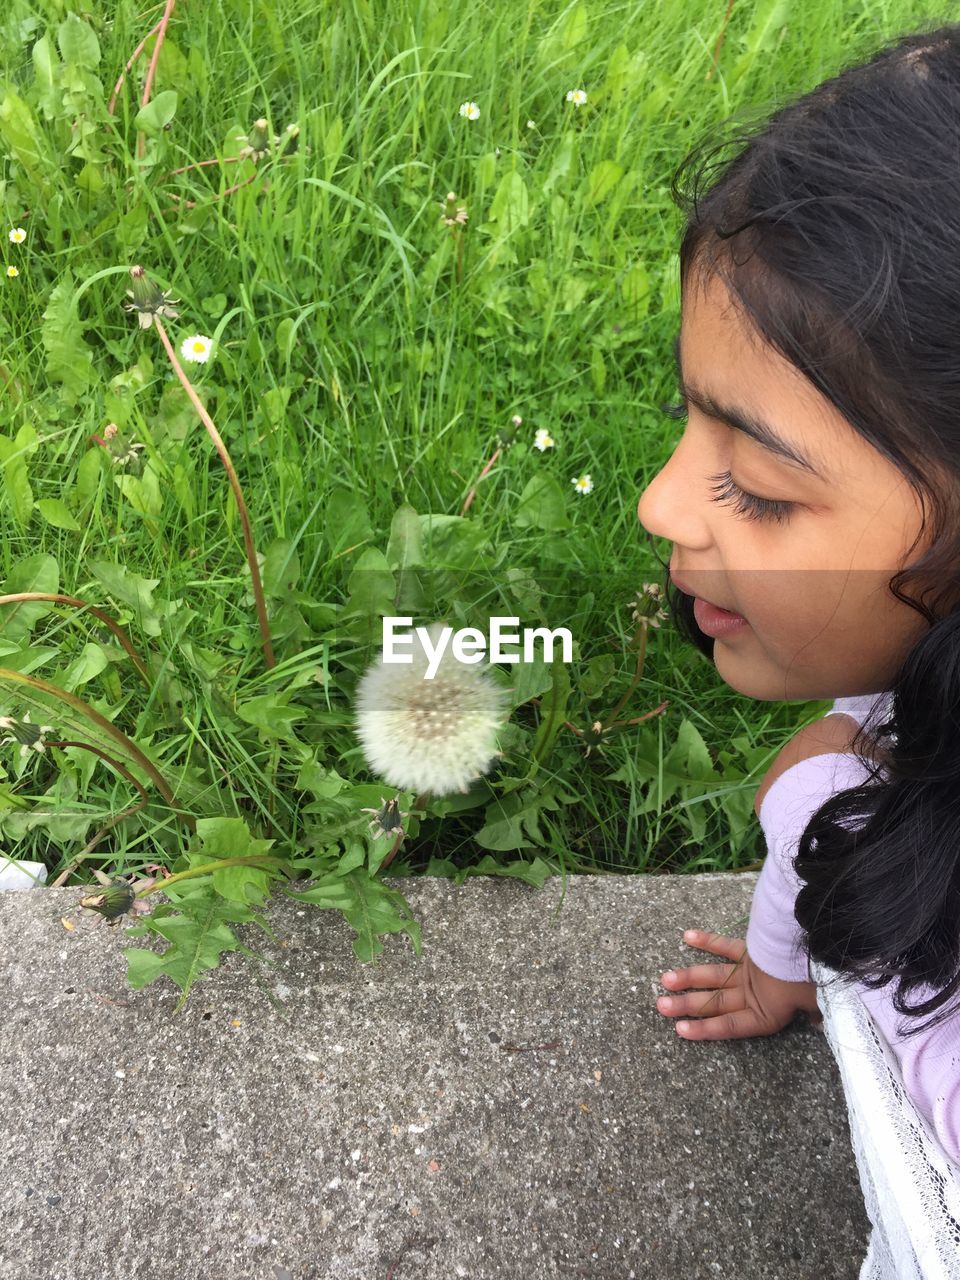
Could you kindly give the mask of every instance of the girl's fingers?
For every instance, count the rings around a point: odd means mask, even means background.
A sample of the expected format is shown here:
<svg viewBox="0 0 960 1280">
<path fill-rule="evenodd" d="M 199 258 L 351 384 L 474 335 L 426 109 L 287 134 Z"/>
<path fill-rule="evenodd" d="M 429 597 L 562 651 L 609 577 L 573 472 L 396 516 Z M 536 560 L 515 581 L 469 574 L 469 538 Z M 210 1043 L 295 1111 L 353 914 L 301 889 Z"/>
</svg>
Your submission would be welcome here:
<svg viewBox="0 0 960 1280">
<path fill-rule="evenodd" d="M 670 971 L 661 976 L 662 984 L 672 991 L 684 990 L 688 988 L 711 988 L 729 984 L 737 970 L 737 966 L 730 964 L 718 964 L 713 963 L 693 966 L 688 968 Z"/>
<path fill-rule="evenodd" d="M 734 961 L 740 960 L 746 949 L 746 944 L 744 938 L 736 938 L 708 931 L 692 930 L 685 930 L 683 940 L 690 946 L 724 956 Z"/>
<path fill-rule="evenodd" d="M 745 1007 L 743 988 L 738 986 L 705 992 L 693 992 L 677 996 L 661 996 L 656 1000 L 657 1011 L 670 1017 L 687 1016 L 709 1017 L 737 1012 Z"/>
<path fill-rule="evenodd" d="M 759 1035 L 769 1034 L 769 1029 L 764 1029 L 754 1011 L 745 1008 L 715 1017 L 706 1017 L 699 1020 L 683 1021 L 676 1024 L 677 1035 L 689 1040 L 721 1040 L 753 1037 Z"/>
</svg>

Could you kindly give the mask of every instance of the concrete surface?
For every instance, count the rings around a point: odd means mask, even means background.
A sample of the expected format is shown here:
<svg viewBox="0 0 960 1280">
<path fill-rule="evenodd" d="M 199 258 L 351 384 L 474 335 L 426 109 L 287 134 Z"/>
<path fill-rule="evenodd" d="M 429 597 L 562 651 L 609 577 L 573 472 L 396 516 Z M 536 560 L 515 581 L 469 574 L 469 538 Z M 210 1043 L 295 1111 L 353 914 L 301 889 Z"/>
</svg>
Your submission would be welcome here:
<svg viewBox="0 0 960 1280">
<path fill-rule="evenodd" d="M 4 1280 L 91 1280 L 105 1276 L 154 1280 L 471 1280 L 561 1278 L 687 1280 L 857 1280 L 868 1234 L 838 1073 L 826 1040 L 802 1015 L 775 1037 L 723 1042 L 685 1042 L 653 1004 L 663 969 L 711 959 L 681 942 L 682 929 L 693 925 L 742 937 L 757 873 L 719 875 L 572 877 L 549 879 L 541 891 L 510 879 L 387 879 L 406 896 L 424 934 L 419 961 L 406 935 L 389 935 L 376 965 L 363 967 L 351 953 L 352 930 L 340 916 L 278 897 L 264 911 L 278 942 L 254 925 L 240 927 L 239 937 L 270 965 L 230 952 L 171 1019 L 179 991 L 167 978 L 136 992 L 126 986 L 125 946 L 165 949 L 160 938 L 130 939 L 88 911 L 72 911 L 73 933 L 60 924 L 85 891 L 75 887 L 0 894 L 3 1017 L 0 1033 L 0 1277 Z"/>
</svg>

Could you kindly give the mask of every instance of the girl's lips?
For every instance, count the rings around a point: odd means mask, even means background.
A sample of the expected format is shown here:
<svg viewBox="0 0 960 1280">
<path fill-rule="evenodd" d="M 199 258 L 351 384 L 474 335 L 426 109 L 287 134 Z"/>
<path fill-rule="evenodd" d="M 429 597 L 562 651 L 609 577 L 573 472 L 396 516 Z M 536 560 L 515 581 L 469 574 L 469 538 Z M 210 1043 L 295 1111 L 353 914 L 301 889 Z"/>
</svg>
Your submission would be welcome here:
<svg viewBox="0 0 960 1280">
<path fill-rule="evenodd" d="M 678 579 L 671 571 L 670 576 L 675 586 L 684 593 L 694 597 L 693 613 L 697 624 L 704 633 L 714 638 L 724 638 L 740 631 L 749 625 L 743 616 L 697 596 L 695 592 Z"/>
<path fill-rule="evenodd" d="M 713 602 L 698 596 L 695 591 L 677 578 L 671 570 L 670 576 L 673 583 L 679 590 L 685 594 L 692 596 L 713 608 L 740 618 L 741 615 L 736 614 L 732 611 L 727 610 Z"/>
<path fill-rule="evenodd" d="M 744 617 L 733 612 L 721 609 L 699 598 L 695 598 L 693 608 L 694 616 L 701 631 L 714 638 L 725 638 L 749 626 Z"/>
</svg>

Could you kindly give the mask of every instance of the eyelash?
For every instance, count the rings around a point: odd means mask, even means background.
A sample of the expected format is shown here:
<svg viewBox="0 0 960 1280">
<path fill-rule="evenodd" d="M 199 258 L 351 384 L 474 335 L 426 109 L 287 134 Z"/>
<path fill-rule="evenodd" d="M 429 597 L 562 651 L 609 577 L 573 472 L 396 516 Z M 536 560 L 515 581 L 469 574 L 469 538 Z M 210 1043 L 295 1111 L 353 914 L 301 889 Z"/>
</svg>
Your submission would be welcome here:
<svg viewBox="0 0 960 1280">
<path fill-rule="evenodd" d="M 715 495 L 709 500 L 720 503 L 732 503 L 735 515 L 757 521 L 774 520 L 778 523 L 785 522 L 795 504 L 782 501 L 765 499 L 745 491 L 734 482 L 730 470 L 706 477 L 714 483 L 711 487 Z M 660 406 L 665 415 L 674 419 L 684 419 L 689 411 L 686 402 L 682 400 L 676 404 Z"/>
</svg>

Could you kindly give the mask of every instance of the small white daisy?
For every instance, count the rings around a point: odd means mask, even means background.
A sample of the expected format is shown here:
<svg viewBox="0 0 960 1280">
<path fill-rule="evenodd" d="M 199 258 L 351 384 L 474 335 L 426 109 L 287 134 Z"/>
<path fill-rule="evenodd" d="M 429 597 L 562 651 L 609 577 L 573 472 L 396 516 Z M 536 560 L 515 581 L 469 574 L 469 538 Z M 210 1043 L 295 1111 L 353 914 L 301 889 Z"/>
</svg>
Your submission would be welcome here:
<svg viewBox="0 0 960 1280">
<path fill-rule="evenodd" d="M 567 101 L 578 107 L 584 105 L 587 101 L 587 96 L 585 91 L 579 88 L 567 91 L 565 96 Z"/>
<path fill-rule="evenodd" d="M 11 265 L 6 268 L 6 274 L 8 278 L 13 278 L 19 276 L 19 271 L 17 267 Z"/>
<path fill-rule="evenodd" d="M 212 339 L 196 333 L 184 339 L 180 348 L 181 354 L 186 361 L 197 363 L 204 363 L 208 361 L 212 347 Z"/>
<path fill-rule="evenodd" d="M 468 101 L 461 104 L 459 111 L 460 116 L 474 122 L 479 118 L 480 112 L 477 102 Z"/>
<path fill-rule="evenodd" d="M 20 227 L 9 230 L 8 237 L 11 243 L 18 244 L 22 243 L 26 238 L 26 230 Z"/>
<path fill-rule="evenodd" d="M 528 130 L 536 128 L 536 123 L 531 119 L 527 119 L 526 126 Z"/>
<path fill-rule="evenodd" d="M 589 494 L 593 488 L 593 483 L 590 475 L 586 473 L 578 477 L 573 478 L 572 482 L 578 493 L 582 493 Z"/>
<path fill-rule="evenodd" d="M 534 447 L 542 452 L 549 448 L 555 447 L 555 442 L 546 429 L 541 428 L 536 431 L 534 442 Z"/>
</svg>

